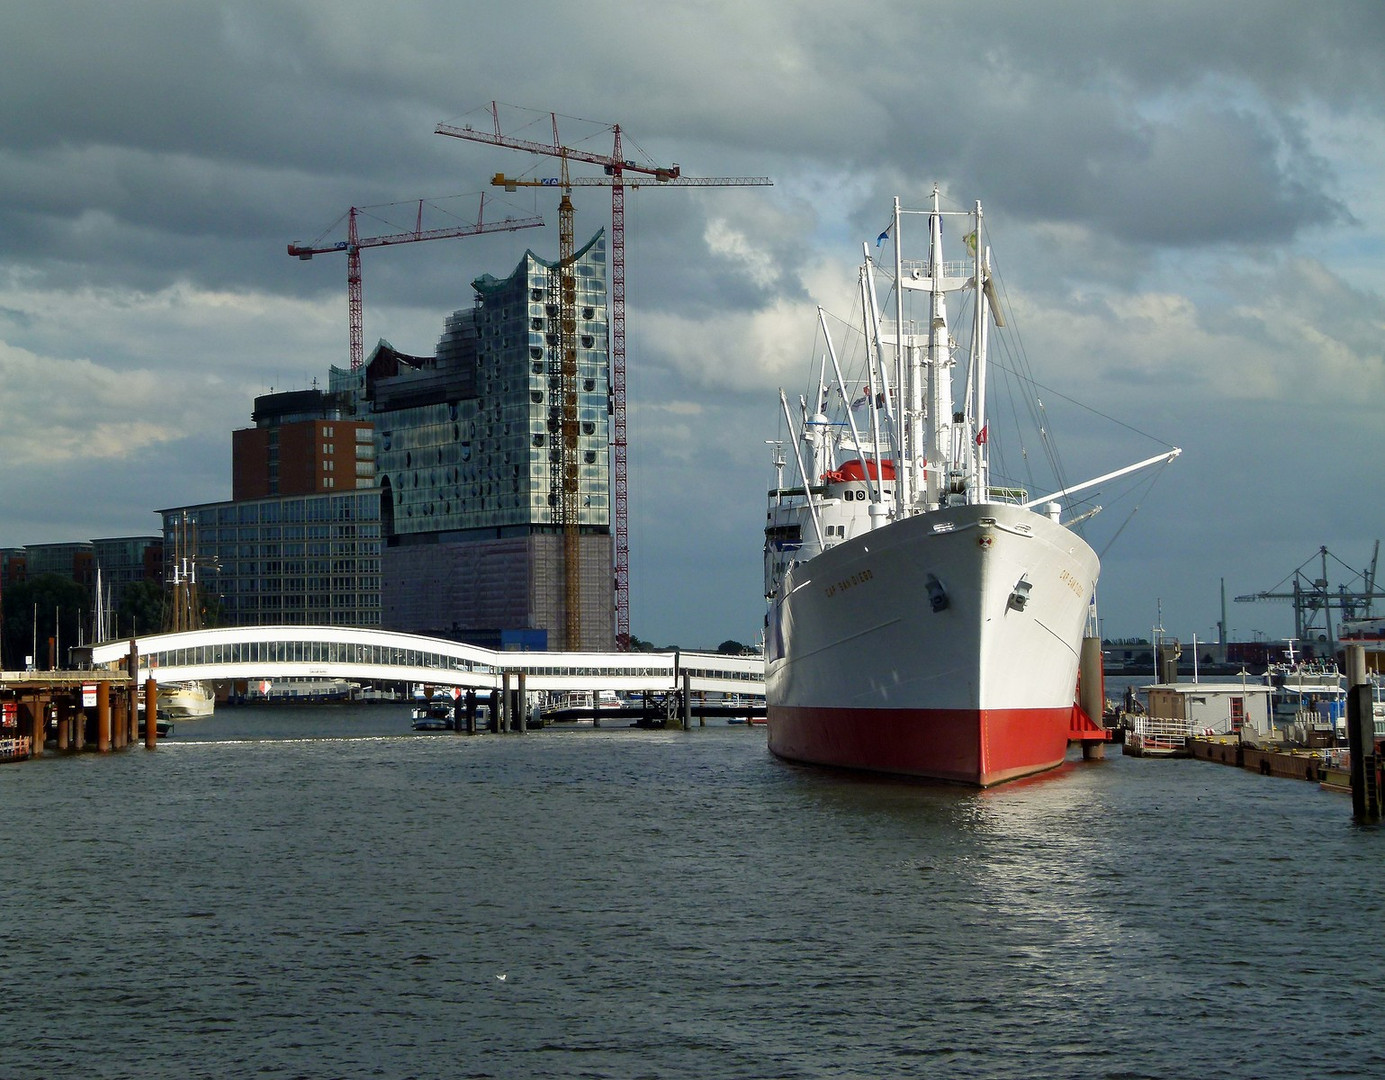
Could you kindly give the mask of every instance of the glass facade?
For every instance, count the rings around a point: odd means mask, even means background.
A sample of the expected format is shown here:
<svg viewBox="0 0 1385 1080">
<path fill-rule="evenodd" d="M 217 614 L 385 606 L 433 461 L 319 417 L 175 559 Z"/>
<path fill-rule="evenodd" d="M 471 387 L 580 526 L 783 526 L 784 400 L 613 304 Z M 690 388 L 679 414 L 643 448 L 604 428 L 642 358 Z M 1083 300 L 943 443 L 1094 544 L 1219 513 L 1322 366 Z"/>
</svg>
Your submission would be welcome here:
<svg viewBox="0 0 1385 1080">
<path fill-rule="evenodd" d="M 382 534 L 380 516 L 381 497 L 379 489 L 210 504 L 162 511 L 166 552 L 174 551 L 174 530 L 185 511 L 195 530 L 198 583 L 203 591 L 219 599 L 222 625 L 326 625 L 367 627 L 380 625 Z"/>
<path fill-rule="evenodd" d="M 518 267 L 504 281 L 485 275 L 474 281 L 475 307 L 450 316 L 431 365 L 403 371 L 357 391 L 373 398 L 369 414 L 376 424 L 376 467 L 379 486 L 389 494 L 392 532 L 399 535 L 553 525 L 558 518 L 556 478 L 561 416 L 559 356 L 558 270 L 528 251 Z M 579 514 L 581 526 L 606 530 L 610 525 L 609 419 L 610 400 L 605 236 L 601 231 L 575 255 Z M 349 380 L 334 372 L 334 387 Z"/>
</svg>

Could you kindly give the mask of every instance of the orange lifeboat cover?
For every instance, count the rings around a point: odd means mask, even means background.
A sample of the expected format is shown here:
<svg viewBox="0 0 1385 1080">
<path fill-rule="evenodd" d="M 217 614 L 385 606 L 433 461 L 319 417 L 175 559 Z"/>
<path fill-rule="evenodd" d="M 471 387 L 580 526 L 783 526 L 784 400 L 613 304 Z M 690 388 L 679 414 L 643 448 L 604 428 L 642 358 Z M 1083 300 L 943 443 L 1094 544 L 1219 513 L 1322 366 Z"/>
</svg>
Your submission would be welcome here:
<svg viewBox="0 0 1385 1080">
<path fill-rule="evenodd" d="M 859 458 L 843 462 L 841 468 L 823 474 L 823 479 L 829 482 L 845 482 L 866 480 L 868 474 L 871 479 L 880 479 L 879 473 L 883 472 L 883 479 L 891 481 L 895 479 L 895 466 L 893 461 L 887 459 L 881 462 L 879 471 L 875 459 L 869 459 L 863 463 Z"/>
</svg>

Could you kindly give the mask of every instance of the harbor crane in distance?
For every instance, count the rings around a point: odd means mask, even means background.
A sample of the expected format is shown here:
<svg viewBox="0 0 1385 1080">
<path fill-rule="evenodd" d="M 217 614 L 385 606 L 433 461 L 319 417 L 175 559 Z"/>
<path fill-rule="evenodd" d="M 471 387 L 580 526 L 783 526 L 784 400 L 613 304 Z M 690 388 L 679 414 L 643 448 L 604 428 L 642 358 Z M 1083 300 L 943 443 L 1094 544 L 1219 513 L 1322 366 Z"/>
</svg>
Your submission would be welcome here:
<svg viewBox="0 0 1385 1080">
<path fill-rule="evenodd" d="M 1385 595 L 1376 588 L 1376 574 L 1380 545 L 1377 539 L 1370 566 L 1365 572 L 1352 574 L 1363 578 L 1364 588 L 1357 590 L 1341 584 L 1335 590 L 1330 587 L 1328 576 L 1328 558 L 1347 566 L 1324 546 L 1312 557 L 1293 571 L 1291 591 L 1264 590 L 1235 597 L 1236 602 L 1251 602 L 1267 600 L 1289 600 L 1293 603 L 1295 618 L 1295 638 L 1307 642 L 1313 640 L 1313 634 L 1320 632 L 1331 650 L 1335 652 L 1338 642 L 1332 623 L 1331 612 L 1334 607 L 1341 613 L 1339 621 L 1371 616 L 1373 600 L 1385 599 Z M 1312 579 L 1303 571 L 1316 558 L 1320 560 L 1320 576 Z M 1319 614 L 1322 616 L 1322 627 L 1317 626 Z"/>
<path fill-rule="evenodd" d="M 610 125 L 614 150 L 608 155 L 563 146 L 559 140 L 557 114 L 551 112 L 552 140 L 550 144 L 506 135 L 501 130 L 498 102 L 490 103 L 491 131 L 442 123 L 436 124 L 434 133 L 560 159 L 562 177 L 548 180 L 515 180 L 498 173 L 491 183 L 512 190 L 519 186 L 559 187 L 564 191 L 560 212 L 560 277 L 563 273 L 563 258 L 571 259 L 571 186 L 610 186 L 612 195 L 611 266 L 609 311 L 611 382 L 614 555 L 617 648 L 625 652 L 630 646 L 629 608 L 627 435 L 626 426 L 626 359 L 624 189 L 654 182 L 652 186 L 769 186 L 770 178 L 683 178 L 680 166 L 642 165 L 623 157 L 620 125 Z M 564 525 L 565 555 L 568 648 L 579 633 L 580 594 L 576 570 L 576 521 Z M 606 175 L 600 177 L 569 177 L 568 164 L 572 161 L 601 165 Z M 563 490 L 559 502 L 576 497 Z M 565 397 L 563 406 L 565 415 L 569 405 Z M 560 296 L 567 290 L 560 282 Z"/>
<path fill-rule="evenodd" d="M 304 244 L 292 243 L 287 245 L 288 255 L 307 261 L 319 254 L 342 252 L 347 253 L 347 270 L 350 348 L 350 369 L 357 372 L 363 365 L 363 318 L 361 250 L 365 248 L 539 227 L 544 224 L 542 217 L 517 218 L 508 217 L 496 222 L 485 222 L 485 196 L 483 192 L 475 224 L 429 229 L 422 228 L 424 199 L 417 200 L 416 228 L 409 231 L 370 237 L 359 237 L 357 218 L 363 208 L 351 207 L 347 213 L 348 233 L 346 240 L 327 244 L 317 242 Z"/>
</svg>

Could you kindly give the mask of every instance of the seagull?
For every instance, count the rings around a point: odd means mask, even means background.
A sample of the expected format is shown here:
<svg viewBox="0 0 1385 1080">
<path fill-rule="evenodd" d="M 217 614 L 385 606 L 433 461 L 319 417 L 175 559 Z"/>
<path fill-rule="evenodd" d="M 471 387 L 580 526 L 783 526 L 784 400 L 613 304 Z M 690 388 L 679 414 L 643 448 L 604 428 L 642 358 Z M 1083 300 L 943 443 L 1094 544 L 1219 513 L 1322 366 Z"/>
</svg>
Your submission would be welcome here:
<svg viewBox="0 0 1385 1080">
<path fill-rule="evenodd" d="M 495 974 L 496 981 L 505 982 L 507 979 L 507 974 L 505 973 Z"/>
</svg>

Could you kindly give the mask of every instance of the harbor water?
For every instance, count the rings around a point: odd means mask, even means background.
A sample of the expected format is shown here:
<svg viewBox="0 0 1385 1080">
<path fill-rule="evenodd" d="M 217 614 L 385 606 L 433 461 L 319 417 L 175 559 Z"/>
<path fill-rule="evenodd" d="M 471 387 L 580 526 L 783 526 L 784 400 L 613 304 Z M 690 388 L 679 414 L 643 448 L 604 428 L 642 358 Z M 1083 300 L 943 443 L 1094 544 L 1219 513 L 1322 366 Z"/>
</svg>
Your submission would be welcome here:
<svg viewBox="0 0 1385 1080">
<path fill-rule="evenodd" d="M 211 720 L 181 723 L 154 753 L 55 755 L 0 769 L 0 801 L 7 833 L 0 875 L 0 1078 L 465 1077 L 1296 1077 L 1384 1075 L 1385 831 L 1352 825 L 1349 798 L 1209 763 L 1125 758 L 1118 753 L 987 792 L 875 780 L 788 766 L 767 754 L 763 727 L 712 725 L 683 733 L 604 728 L 477 736 L 412 734 L 405 706 L 221 709 Z"/>
</svg>

